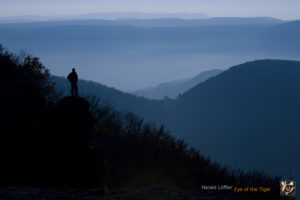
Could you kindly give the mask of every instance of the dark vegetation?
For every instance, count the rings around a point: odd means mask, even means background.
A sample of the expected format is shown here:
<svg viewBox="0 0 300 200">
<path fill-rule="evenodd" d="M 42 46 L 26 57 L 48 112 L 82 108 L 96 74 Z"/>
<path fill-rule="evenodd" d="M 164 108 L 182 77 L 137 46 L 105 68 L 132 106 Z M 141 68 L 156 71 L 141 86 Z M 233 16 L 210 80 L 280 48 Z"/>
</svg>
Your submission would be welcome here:
<svg viewBox="0 0 300 200">
<path fill-rule="evenodd" d="M 279 178 L 270 177 L 256 171 L 247 173 L 239 170 L 231 170 L 212 162 L 207 158 L 203 157 L 197 150 L 188 147 L 186 143 L 173 137 L 165 131 L 163 127 L 158 128 L 151 124 L 144 122 L 132 114 L 119 112 L 108 106 L 101 105 L 97 98 L 90 98 L 89 102 L 79 97 L 66 97 L 59 99 L 56 95 L 52 85 L 49 81 L 49 72 L 41 63 L 38 58 L 28 56 L 23 59 L 8 52 L 1 47 L 0 51 L 1 101 L 1 117 L 0 154 L 1 158 L 0 183 L 3 186 L 47 186 L 106 187 L 110 188 L 139 187 L 158 184 L 182 190 L 199 191 L 202 185 L 216 185 L 223 184 L 239 186 L 258 186 L 271 187 L 273 192 L 260 196 L 264 199 L 274 199 L 279 198 Z"/>
</svg>

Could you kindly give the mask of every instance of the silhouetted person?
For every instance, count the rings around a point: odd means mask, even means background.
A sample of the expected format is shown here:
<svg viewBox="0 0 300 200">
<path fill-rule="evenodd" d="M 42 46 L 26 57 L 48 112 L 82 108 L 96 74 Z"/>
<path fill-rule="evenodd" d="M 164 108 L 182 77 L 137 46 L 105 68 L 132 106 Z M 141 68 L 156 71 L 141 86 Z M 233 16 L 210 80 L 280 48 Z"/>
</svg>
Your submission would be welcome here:
<svg viewBox="0 0 300 200">
<path fill-rule="evenodd" d="M 78 85 L 77 87 L 78 76 L 76 72 L 75 73 L 75 68 L 73 68 L 71 73 L 67 76 L 69 77 L 67 77 L 71 84 L 71 96 L 78 96 Z"/>
</svg>

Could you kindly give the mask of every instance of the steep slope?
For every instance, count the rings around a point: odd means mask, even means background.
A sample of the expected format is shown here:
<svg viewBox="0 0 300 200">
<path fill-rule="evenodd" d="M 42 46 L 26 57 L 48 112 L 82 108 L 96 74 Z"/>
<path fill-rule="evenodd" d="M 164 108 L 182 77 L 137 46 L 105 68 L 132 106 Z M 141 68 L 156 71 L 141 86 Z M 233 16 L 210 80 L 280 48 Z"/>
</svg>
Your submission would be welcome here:
<svg viewBox="0 0 300 200">
<path fill-rule="evenodd" d="M 201 83 L 184 94 L 177 100 L 164 105 L 164 115 L 153 117 L 164 123 L 174 133 L 178 136 L 184 138 L 191 144 L 199 148 L 206 154 L 231 166 L 251 169 L 254 168 L 260 168 L 272 173 L 282 174 L 287 175 L 290 169 L 293 175 L 299 176 L 300 161 L 295 159 L 300 149 L 298 145 L 300 128 L 300 62 L 293 61 L 271 60 L 260 60 L 233 67 L 221 74 L 205 82 Z"/>
<path fill-rule="evenodd" d="M 177 97 L 178 95 L 183 93 L 200 83 L 207 80 L 208 79 L 217 75 L 223 71 L 224 70 L 213 69 L 215 70 L 210 70 L 201 72 L 201 73 L 194 77 L 189 79 L 185 79 L 168 82 L 162 83 L 155 87 L 148 88 L 140 90 L 138 90 L 134 92 L 132 92 L 138 96 L 140 96 L 145 97 L 149 99 L 158 99 L 156 100 L 162 99 L 165 97 L 171 98 L 173 99 Z"/>
</svg>

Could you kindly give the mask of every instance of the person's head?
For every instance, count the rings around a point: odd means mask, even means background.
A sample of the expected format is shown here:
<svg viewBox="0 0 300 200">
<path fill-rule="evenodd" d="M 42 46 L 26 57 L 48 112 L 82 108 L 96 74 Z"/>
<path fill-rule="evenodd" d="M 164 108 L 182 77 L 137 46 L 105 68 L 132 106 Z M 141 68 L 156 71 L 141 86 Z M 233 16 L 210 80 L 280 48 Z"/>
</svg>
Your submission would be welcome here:
<svg viewBox="0 0 300 200">
<path fill-rule="evenodd" d="M 72 68 L 72 72 L 75 72 L 75 68 Z"/>
</svg>

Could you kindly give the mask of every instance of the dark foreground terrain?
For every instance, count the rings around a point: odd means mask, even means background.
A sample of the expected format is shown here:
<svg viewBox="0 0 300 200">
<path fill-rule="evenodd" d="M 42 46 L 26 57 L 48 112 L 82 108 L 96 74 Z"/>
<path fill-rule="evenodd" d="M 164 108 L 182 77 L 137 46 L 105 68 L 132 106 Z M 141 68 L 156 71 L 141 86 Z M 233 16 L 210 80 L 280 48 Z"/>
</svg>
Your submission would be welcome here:
<svg viewBox="0 0 300 200">
<path fill-rule="evenodd" d="M 203 191 L 205 192 L 177 192 L 169 188 L 162 186 L 153 186 L 139 189 L 123 190 L 106 190 L 97 188 L 91 189 L 57 188 L 16 188 L 18 187 L 2 188 L 0 190 L 0 199 L 3 200 L 130 200 L 196 200 L 221 200 L 252 199 L 256 199 L 255 196 L 251 196 L 247 197 L 240 194 L 225 194 Z"/>
</svg>

